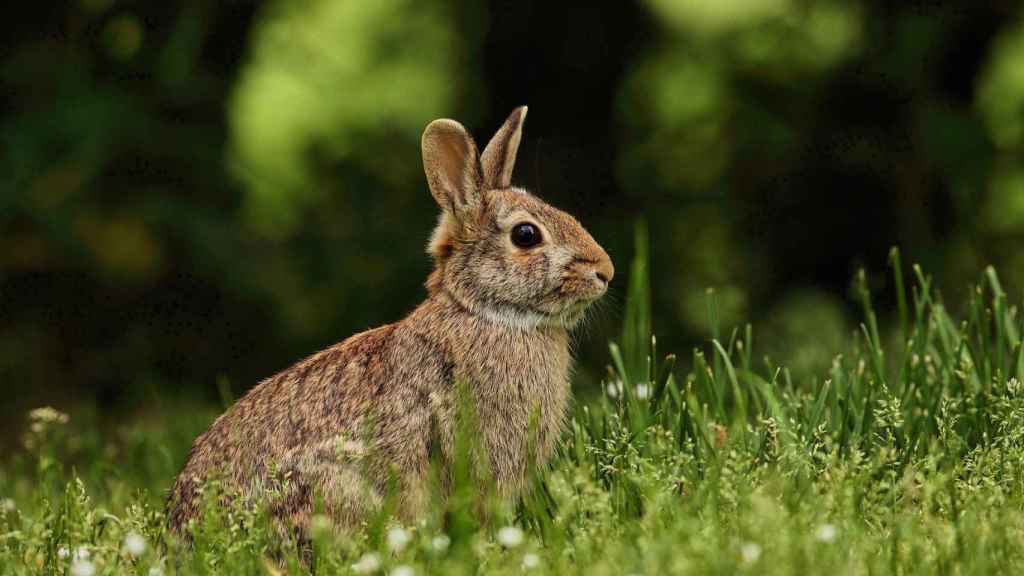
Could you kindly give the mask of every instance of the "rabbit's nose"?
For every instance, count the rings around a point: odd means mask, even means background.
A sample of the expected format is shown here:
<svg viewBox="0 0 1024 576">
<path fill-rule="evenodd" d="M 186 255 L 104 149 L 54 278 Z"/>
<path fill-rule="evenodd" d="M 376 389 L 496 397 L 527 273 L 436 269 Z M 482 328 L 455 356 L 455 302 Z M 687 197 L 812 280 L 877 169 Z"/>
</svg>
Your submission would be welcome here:
<svg viewBox="0 0 1024 576">
<path fill-rule="evenodd" d="M 594 269 L 595 274 L 598 279 L 607 286 L 613 278 L 615 273 L 614 266 L 610 258 L 603 249 L 599 249 L 600 255 L 596 259 L 596 263 Z"/>
<path fill-rule="evenodd" d="M 602 260 L 599 260 L 595 268 L 595 274 L 598 279 L 606 285 L 609 284 L 614 276 L 614 267 L 610 260 L 606 258 Z"/>
</svg>

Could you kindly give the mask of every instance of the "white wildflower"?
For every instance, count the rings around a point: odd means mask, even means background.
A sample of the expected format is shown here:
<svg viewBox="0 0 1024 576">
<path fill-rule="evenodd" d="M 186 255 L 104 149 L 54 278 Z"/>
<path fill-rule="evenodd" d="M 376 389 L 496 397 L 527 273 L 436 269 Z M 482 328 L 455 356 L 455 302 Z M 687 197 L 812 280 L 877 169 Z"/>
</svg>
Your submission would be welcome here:
<svg viewBox="0 0 1024 576">
<path fill-rule="evenodd" d="M 623 389 L 623 384 L 621 380 L 615 380 L 617 381 L 607 383 L 606 391 L 608 396 L 613 399 L 617 398 L 622 393 Z"/>
<path fill-rule="evenodd" d="M 519 546 L 524 541 L 524 535 L 521 529 L 513 526 L 507 526 L 500 529 L 497 534 L 497 539 L 500 544 L 506 548 L 513 548 Z"/>
<path fill-rule="evenodd" d="M 747 542 L 742 545 L 740 549 L 741 560 L 742 560 L 744 564 L 752 564 L 757 562 L 761 555 L 762 549 L 759 544 L 752 542 Z"/>
<path fill-rule="evenodd" d="M 532 553 L 528 553 L 523 556 L 522 563 L 522 570 L 530 570 L 539 567 L 540 563 L 540 558 L 536 554 Z"/>
<path fill-rule="evenodd" d="M 415 576 L 415 570 L 411 566 L 405 565 L 398 565 L 390 572 L 390 576 Z"/>
<path fill-rule="evenodd" d="M 69 416 L 51 407 L 47 406 L 34 409 L 29 412 L 29 419 L 34 424 L 44 425 L 49 424 L 65 424 L 69 422 Z"/>
<path fill-rule="evenodd" d="M 67 559 L 70 554 L 70 550 L 66 547 L 63 546 L 58 548 L 57 553 L 58 558 L 62 560 Z"/>
<path fill-rule="evenodd" d="M 378 571 L 381 565 L 380 558 L 376 553 L 366 553 L 361 557 L 357 563 L 352 565 L 352 570 L 358 574 L 371 574 Z"/>
<path fill-rule="evenodd" d="M 86 559 L 78 559 L 72 563 L 70 571 L 71 576 L 94 576 L 96 570 L 93 563 Z"/>
<path fill-rule="evenodd" d="M 411 540 L 411 536 L 409 532 L 403 528 L 399 527 L 394 527 L 389 530 L 387 534 L 387 543 L 390 550 L 394 553 L 400 553 L 408 545 Z"/>
<path fill-rule="evenodd" d="M 12 513 L 16 511 L 16 505 L 13 499 L 9 498 L 4 498 L 0 504 L 0 512 L 7 513 Z"/>
<path fill-rule="evenodd" d="M 145 553 L 147 546 L 145 538 L 136 532 L 130 532 L 125 537 L 123 544 L 123 550 L 133 557 L 138 557 Z"/>
<path fill-rule="evenodd" d="M 820 542 L 825 543 L 831 543 L 835 541 L 837 536 L 837 528 L 832 524 L 826 523 L 817 527 L 815 534 L 815 538 Z"/>
<path fill-rule="evenodd" d="M 635 386 L 635 392 L 636 398 L 640 400 L 644 400 L 648 398 L 650 393 L 650 389 L 648 385 L 642 383 Z"/>
<path fill-rule="evenodd" d="M 442 534 L 434 537 L 431 542 L 431 545 L 434 551 L 441 552 L 447 550 L 451 543 L 450 538 L 446 535 Z"/>
<path fill-rule="evenodd" d="M 74 559 L 83 560 L 90 558 L 91 554 L 87 548 L 83 547 L 80 547 L 75 550 L 74 555 Z"/>
</svg>

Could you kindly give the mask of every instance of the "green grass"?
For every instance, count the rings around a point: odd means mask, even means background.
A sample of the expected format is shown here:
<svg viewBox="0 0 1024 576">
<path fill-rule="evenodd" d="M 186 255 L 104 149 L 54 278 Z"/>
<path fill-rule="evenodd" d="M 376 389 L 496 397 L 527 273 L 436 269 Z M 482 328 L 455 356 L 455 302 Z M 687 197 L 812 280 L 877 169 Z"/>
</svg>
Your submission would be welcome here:
<svg viewBox="0 0 1024 576">
<path fill-rule="evenodd" d="M 965 574 L 1020 573 L 1024 568 L 1024 398 L 1021 319 L 991 269 L 985 273 L 959 321 L 951 318 L 928 278 L 915 266 L 906 279 L 895 250 L 891 264 L 898 308 L 895 345 L 885 349 L 863 274 L 856 281 L 865 321 L 847 350 L 838 351 L 825 378 L 801 378 L 757 355 L 751 327 L 730 331 L 716 326 L 707 346 L 692 352 L 687 371 L 675 368 L 675 356 L 661 357 L 650 334 L 646 247 L 639 241 L 628 290 L 623 338 L 612 346 L 604 395 L 577 407 L 558 459 L 523 501 L 494 508 L 481 521 L 474 483 L 463 473 L 453 495 L 420 524 L 399 530 L 382 515 L 356 536 L 335 535 L 325 517 L 315 521 L 314 561 L 317 574 L 346 574 L 378 564 L 378 573 L 399 573 L 402 565 L 420 574 L 736 574 Z M 89 412 L 73 413 L 68 423 L 47 412 L 35 414 L 24 452 L 5 459 L 0 469 L 0 574 L 73 573 L 74 554 L 82 548 L 96 574 L 133 573 L 262 574 L 303 572 L 293 546 L 274 539 L 259 509 L 211 507 L 191 553 L 168 546 L 163 526 L 163 497 L 191 440 L 215 414 L 166 404 L 150 419 L 115 427 L 116 432 L 100 435 Z M 142 536 L 146 550 L 134 555 L 125 547 L 128 534 Z M 708 311 L 714 327 L 716 312 L 712 293 Z"/>
</svg>

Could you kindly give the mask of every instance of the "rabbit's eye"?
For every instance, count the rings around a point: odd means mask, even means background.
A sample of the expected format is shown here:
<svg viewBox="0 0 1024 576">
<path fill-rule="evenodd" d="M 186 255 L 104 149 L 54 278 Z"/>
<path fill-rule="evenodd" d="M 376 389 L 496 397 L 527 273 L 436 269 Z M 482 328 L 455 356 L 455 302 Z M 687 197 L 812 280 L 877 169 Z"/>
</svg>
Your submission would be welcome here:
<svg viewBox="0 0 1024 576">
<path fill-rule="evenodd" d="M 538 245 L 542 240 L 540 231 L 537 227 L 529 223 L 521 223 L 514 226 L 511 232 L 511 239 L 514 245 L 521 248 L 529 248 Z"/>
</svg>

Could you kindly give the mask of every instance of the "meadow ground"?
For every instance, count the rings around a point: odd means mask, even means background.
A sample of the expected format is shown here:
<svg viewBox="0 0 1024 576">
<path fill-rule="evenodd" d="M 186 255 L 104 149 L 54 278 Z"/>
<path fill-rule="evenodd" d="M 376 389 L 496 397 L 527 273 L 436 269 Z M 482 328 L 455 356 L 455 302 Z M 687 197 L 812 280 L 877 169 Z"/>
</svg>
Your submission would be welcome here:
<svg viewBox="0 0 1024 576">
<path fill-rule="evenodd" d="M 859 281 L 864 323 L 847 350 L 838 350 L 826 376 L 806 381 L 756 356 L 752 329 L 718 333 L 677 368 L 674 356 L 661 356 L 650 336 L 645 254 L 641 248 L 633 265 L 622 338 L 610 346 L 608 378 L 600 398 L 577 405 L 558 460 L 519 503 L 492 506 L 486 522 L 479 522 L 478 490 L 467 469 L 457 469 L 454 493 L 417 526 L 397 526 L 383 513 L 356 536 L 338 536 L 324 517 L 314 518 L 312 564 L 317 574 L 663 574 L 1010 574 L 1024 571 L 1024 394 L 1020 312 L 1010 304 L 993 270 L 986 271 L 962 318 L 952 319 L 926 276 L 914 267 L 904 278 L 896 251 L 893 260 L 900 338 L 885 350 L 864 280 Z M 276 543 L 259 509 L 210 507 L 190 553 L 167 545 L 162 501 L 191 441 L 215 415 L 213 411 L 165 404 L 141 419 L 114 427 L 117 433 L 100 433 L 95 413 L 34 411 L 22 451 L 0 462 L 0 574 L 274 574 L 306 571 L 293 545 Z"/>
</svg>

